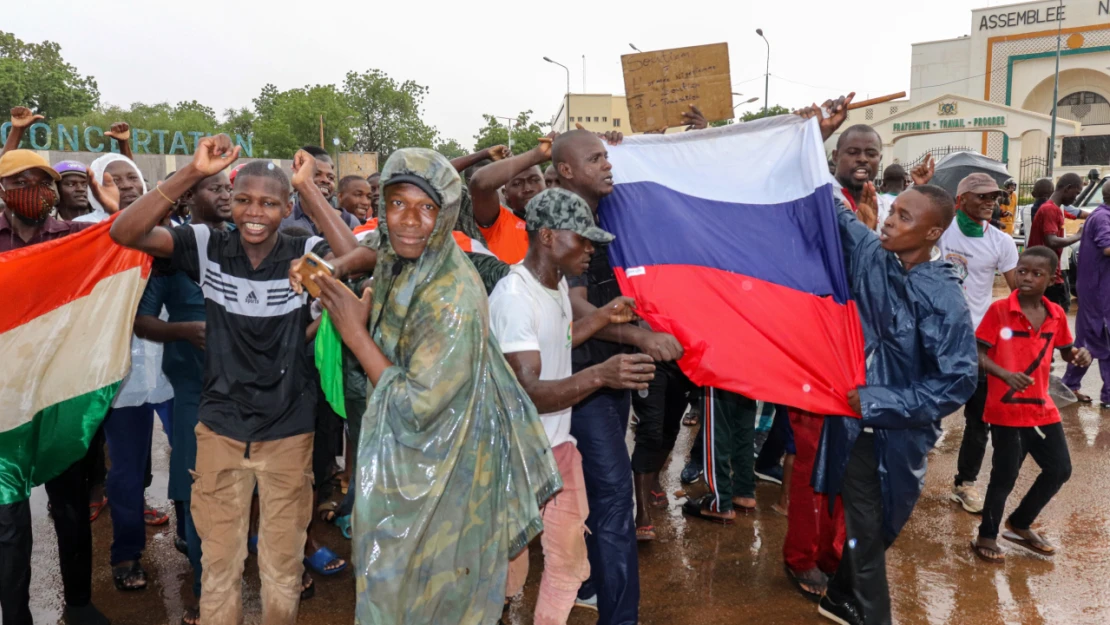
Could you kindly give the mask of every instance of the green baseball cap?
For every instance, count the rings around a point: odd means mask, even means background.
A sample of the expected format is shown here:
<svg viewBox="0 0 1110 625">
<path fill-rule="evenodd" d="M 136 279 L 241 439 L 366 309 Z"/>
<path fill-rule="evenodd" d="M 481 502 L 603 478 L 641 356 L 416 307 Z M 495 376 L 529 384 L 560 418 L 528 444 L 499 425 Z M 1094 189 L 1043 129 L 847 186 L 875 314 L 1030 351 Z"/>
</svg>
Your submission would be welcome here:
<svg viewBox="0 0 1110 625">
<path fill-rule="evenodd" d="M 612 234 L 596 226 L 593 218 L 592 211 L 582 198 L 570 191 L 560 188 L 550 188 L 539 193 L 529 201 L 526 207 L 526 230 L 532 232 L 545 228 L 556 230 L 570 230 L 595 243 L 608 243 L 616 238 Z"/>
</svg>

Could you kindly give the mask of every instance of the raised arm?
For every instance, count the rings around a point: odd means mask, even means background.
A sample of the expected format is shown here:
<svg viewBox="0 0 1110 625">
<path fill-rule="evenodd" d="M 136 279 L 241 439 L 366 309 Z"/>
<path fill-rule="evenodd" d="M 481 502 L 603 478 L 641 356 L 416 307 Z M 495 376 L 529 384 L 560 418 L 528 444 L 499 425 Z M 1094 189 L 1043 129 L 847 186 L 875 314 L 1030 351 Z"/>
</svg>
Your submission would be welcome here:
<svg viewBox="0 0 1110 625">
<path fill-rule="evenodd" d="M 475 220 L 482 227 L 490 227 L 495 223 L 500 213 L 500 202 L 497 191 L 509 182 L 513 177 L 529 168 L 550 160 L 552 133 L 534 148 L 525 153 L 490 164 L 476 172 L 469 184 Z"/>
<path fill-rule="evenodd" d="M 299 195 L 302 207 L 316 226 L 324 236 L 336 257 L 344 256 L 358 248 L 358 242 L 350 227 L 343 221 L 340 212 L 331 207 L 313 180 L 316 170 L 315 158 L 302 149 L 294 155 L 292 185 Z"/>
<path fill-rule="evenodd" d="M 129 125 L 125 122 L 116 122 L 111 125 L 110 130 L 104 133 L 106 136 L 116 140 L 121 154 L 129 159 L 134 160 L 129 140 L 131 133 Z"/>
<path fill-rule="evenodd" d="M 225 169 L 238 158 L 241 148 L 233 145 L 226 133 L 214 136 L 202 138 L 191 162 L 166 181 L 141 197 L 117 216 L 110 230 L 110 236 L 118 244 L 142 251 L 156 257 L 172 257 L 174 249 L 173 238 L 168 230 L 159 226 L 167 213 L 173 209 L 176 200 L 200 181 Z M 96 193 L 99 186 L 90 175 L 90 183 Z"/>
<path fill-rule="evenodd" d="M 471 154 L 453 159 L 450 162 L 454 169 L 460 173 L 471 166 L 483 160 L 490 159 L 495 161 L 499 161 L 505 159 L 511 154 L 506 146 L 498 145 L 475 152 Z"/>
<path fill-rule="evenodd" d="M 31 110 L 25 107 L 19 106 L 10 109 L 11 119 L 11 127 L 8 135 L 2 150 L 0 150 L 0 155 L 11 150 L 17 149 L 27 128 L 36 122 L 45 118 L 41 115 L 33 114 Z"/>
</svg>

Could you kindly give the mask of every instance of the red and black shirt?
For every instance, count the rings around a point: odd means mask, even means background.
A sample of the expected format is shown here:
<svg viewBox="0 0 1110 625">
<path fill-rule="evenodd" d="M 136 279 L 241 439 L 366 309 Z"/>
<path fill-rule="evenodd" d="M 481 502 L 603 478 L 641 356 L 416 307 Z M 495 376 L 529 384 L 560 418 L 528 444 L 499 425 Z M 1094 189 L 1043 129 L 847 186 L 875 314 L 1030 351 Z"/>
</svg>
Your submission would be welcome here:
<svg viewBox="0 0 1110 625">
<path fill-rule="evenodd" d="M 1039 329 L 1035 329 L 1022 311 L 1016 290 L 1008 298 L 992 303 L 976 332 L 977 340 L 988 348 L 987 354 L 996 364 L 1009 371 L 1023 372 L 1033 378 L 1034 383 L 1022 392 L 1015 391 L 1001 379 L 989 375 L 987 398 L 983 421 L 990 424 L 1012 427 L 1032 427 L 1061 422 L 1060 414 L 1048 393 L 1049 378 L 1053 349 L 1069 348 L 1073 342 L 1066 315 L 1058 305 L 1042 298 L 1046 313 L 1046 318 Z"/>
</svg>

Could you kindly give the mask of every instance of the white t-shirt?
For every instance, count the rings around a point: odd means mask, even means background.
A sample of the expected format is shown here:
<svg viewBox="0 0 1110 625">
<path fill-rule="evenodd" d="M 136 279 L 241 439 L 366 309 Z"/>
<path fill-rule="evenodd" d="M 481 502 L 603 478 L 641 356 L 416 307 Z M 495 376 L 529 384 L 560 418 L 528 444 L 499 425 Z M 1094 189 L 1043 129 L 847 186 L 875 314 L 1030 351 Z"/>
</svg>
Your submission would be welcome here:
<svg viewBox="0 0 1110 625">
<path fill-rule="evenodd" d="M 572 376 L 572 313 L 567 282 L 562 278 L 556 291 L 543 286 L 521 262 L 512 266 L 509 273 L 499 281 L 489 299 L 490 321 L 491 330 L 505 354 L 539 350 L 541 358 L 540 380 L 561 380 Z M 567 442 L 576 443 L 570 432 L 572 408 L 540 416 L 552 448 Z"/>
<path fill-rule="evenodd" d="M 962 281 L 964 293 L 973 322 L 973 326 L 977 328 L 992 303 L 995 272 L 1005 273 L 1015 268 L 1018 260 L 1016 245 L 1013 238 L 998 228 L 987 226 L 983 237 L 967 237 L 954 219 L 952 224 L 944 233 L 938 243 L 944 258 L 955 266 L 958 275 Z"/>
<path fill-rule="evenodd" d="M 877 196 L 878 202 L 878 206 L 876 207 L 877 217 L 875 232 L 880 234 L 884 223 L 888 217 L 892 209 L 892 205 L 894 200 L 897 196 L 893 194 L 883 193 Z"/>
</svg>

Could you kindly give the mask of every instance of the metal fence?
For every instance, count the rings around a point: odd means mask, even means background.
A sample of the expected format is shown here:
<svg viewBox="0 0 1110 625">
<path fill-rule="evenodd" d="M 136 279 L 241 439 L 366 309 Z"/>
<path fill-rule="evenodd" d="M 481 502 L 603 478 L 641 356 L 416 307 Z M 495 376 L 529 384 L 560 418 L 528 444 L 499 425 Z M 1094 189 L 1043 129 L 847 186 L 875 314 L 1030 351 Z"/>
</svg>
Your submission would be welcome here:
<svg viewBox="0 0 1110 625">
<path fill-rule="evenodd" d="M 1046 176 L 1047 170 L 1047 159 L 1043 157 L 1035 156 L 1021 159 L 1020 164 L 1018 182 L 1018 204 L 1021 205 L 1032 202 L 1032 191 L 1034 184 L 1037 180 Z"/>
<path fill-rule="evenodd" d="M 942 158 L 952 153 L 968 151 L 973 151 L 972 148 L 965 146 L 954 146 L 951 145 L 933 148 L 923 153 L 916 159 L 907 163 L 902 163 L 903 167 L 908 171 L 920 164 L 924 161 L 927 156 L 932 154 L 934 161 L 938 161 Z"/>
</svg>

